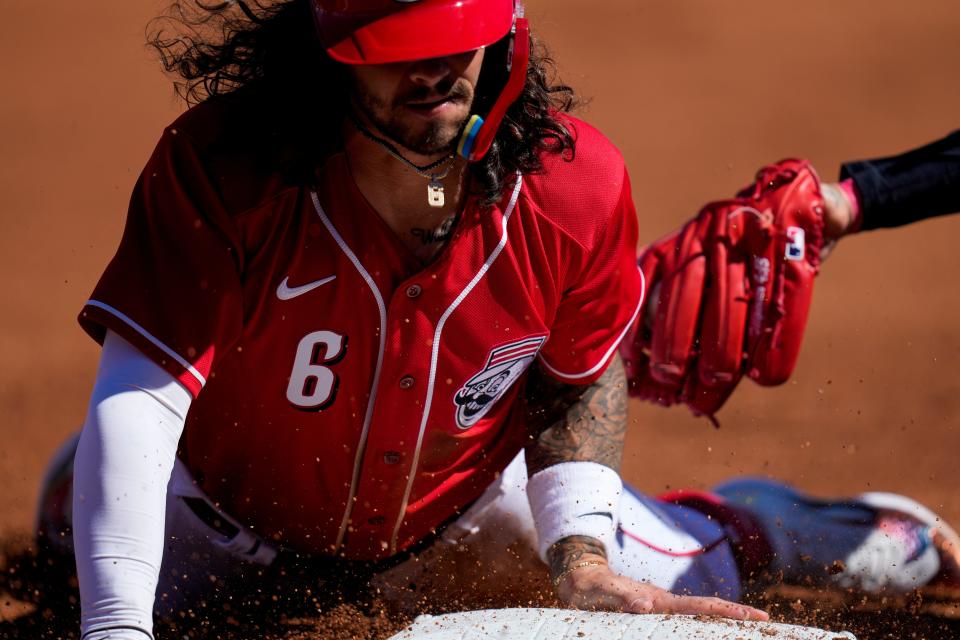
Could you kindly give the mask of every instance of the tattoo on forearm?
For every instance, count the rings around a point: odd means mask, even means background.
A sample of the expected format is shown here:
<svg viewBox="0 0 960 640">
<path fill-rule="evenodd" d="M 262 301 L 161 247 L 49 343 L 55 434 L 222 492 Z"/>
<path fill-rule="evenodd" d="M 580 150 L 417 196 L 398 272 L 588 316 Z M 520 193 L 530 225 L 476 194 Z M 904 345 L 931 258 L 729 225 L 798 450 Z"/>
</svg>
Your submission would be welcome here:
<svg viewBox="0 0 960 640">
<path fill-rule="evenodd" d="M 457 220 L 457 216 L 451 216 L 442 221 L 438 227 L 431 229 L 417 228 L 413 228 L 409 231 L 413 236 L 419 238 L 422 244 L 426 245 L 446 242 L 451 236 Z"/>
<path fill-rule="evenodd" d="M 596 556 L 606 559 L 605 547 L 596 539 L 584 536 L 570 536 L 559 541 L 551 546 L 547 553 L 547 557 L 551 578 L 555 579 L 569 569 L 586 558 L 597 559 Z"/>
<path fill-rule="evenodd" d="M 572 461 L 590 461 L 605 465 L 618 471 L 620 466 L 627 423 L 627 399 L 623 366 L 619 358 L 615 358 L 601 378 L 591 385 L 579 386 L 563 384 L 550 377 L 538 368 L 531 371 L 527 384 L 525 402 L 531 441 L 526 450 L 527 467 L 530 475 L 555 464 Z"/>
</svg>

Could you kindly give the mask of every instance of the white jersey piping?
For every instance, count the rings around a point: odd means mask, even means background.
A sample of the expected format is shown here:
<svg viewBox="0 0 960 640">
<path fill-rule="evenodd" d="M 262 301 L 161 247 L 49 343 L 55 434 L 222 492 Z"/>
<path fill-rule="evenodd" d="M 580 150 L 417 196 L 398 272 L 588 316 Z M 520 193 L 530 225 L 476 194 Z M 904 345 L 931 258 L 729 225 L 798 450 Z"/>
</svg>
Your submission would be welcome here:
<svg viewBox="0 0 960 640">
<path fill-rule="evenodd" d="M 641 292 L 638 304 L 631 318 L 622 331 L 598 363 L 586 371 L 578 373 L 568 373 L 561 371 L 550 365 L 542 355 L 540 355 L 540 362 L 547 370 L 559 378 L 571 380 L 588 377 L 594 374 L 602 368 L 606 364 L 636 320 L 643 305 L 646 291 L 646 285 L 643 271 L 638 267 L 641 280 Z"/>
<path fill-rule="evenodd" d="M 316 211 L 321 220 L 340 248 L 357 270 L 370 289 L 376 301 L 380 316 L 380 330 L 378 355 L 359 443 L 356 451 L 350 489 L 345 510 L 336 540 L 337 551 L 341 547 L 348 526 L 359 481 L 362 463 L 373 415 L 385 349 L 386 331 L 386 307 L 381 294 L 372 278 L 326 216 L 315 191 L 311 191 L 311 197 Z"/>
<path fill-rule="evenodd" d="M 498 244 L 488 257 L 484 264 L 446 310 L 440 319 L 435 330 L 432 347 L 430 370 L 423 412 L 412 463 L 398 517 L 390 541 L 390 554 L 396 553 L 397 537 L 405 515 L 416 474 L 423 441 L 433 399 L 439 351 L 443 329 L 447 320 L 485 275 L 506 245 L 508 240 L 508 223 L 517 202 L 522 186 L 522 176 L 518 171 L 517 181 L 502 219 L 502 234 Z"/>
<path fill-rule="evenodd" d="M 143 327 L 128 316 L 110 305 L 96 300 L 91 299 L 86 302 L 87 306 L 98 308 L 107 312 L 122 321 L 146 339 L 152 344 L 173 359 L 192 375 L 196 378 L 202 387 L 206 385 L 206 378 L 192 365 L 185 359 L 150 333 Z"/>
</svg>

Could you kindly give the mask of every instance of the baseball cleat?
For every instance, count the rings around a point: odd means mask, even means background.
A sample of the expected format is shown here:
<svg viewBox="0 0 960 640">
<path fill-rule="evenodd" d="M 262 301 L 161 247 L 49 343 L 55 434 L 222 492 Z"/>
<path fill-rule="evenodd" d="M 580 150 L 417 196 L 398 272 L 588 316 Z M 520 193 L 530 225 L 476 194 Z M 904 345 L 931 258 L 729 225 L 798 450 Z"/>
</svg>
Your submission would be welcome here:
<svg viewBox="0 0 960 640">
<path fill-rule="evenodd" d="M 833 586 L 845 589 L 855 589 L 872 594 L 901 594 L 926 586 L 960 586 L 960 536 L 939 517 L 921 504 L 902 495 L 876 492 L 828 501 L 807 496 L 784 484 L 767 479 L 752 478 L 730 481 L 713 489 L 729 503 L 746 509 L 756 517 L 774 553 L 768 571 L 781 574 L 784 583 L 817 586 Z"/>
</svg>

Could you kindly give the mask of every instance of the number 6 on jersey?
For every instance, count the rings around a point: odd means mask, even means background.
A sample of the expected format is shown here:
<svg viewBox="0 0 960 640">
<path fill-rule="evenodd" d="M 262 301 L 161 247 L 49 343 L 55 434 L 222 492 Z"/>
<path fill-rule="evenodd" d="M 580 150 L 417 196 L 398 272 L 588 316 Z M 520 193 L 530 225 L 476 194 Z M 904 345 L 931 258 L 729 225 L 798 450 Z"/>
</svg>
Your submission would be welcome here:
<svg viewBox="0 0 960 640">
<path fill-rule="evenodd" d="M 346 338 L 331 331 L 321 330 L 306 335 L 298 345 L 286 395 L 288 400 L 299 410 L 316 411 L 324 408 L 334 401 L 339 381 L 337 375 L 328 367 L 323 365 L 337 363 L 345 354 Z"/>
</svg>

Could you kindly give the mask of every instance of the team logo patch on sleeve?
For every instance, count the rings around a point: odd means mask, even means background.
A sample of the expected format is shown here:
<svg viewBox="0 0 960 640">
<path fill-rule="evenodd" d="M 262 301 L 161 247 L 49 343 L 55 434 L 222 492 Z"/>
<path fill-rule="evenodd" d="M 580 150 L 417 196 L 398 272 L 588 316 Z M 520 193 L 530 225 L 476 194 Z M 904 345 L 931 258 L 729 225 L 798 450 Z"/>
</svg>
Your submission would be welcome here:
<svg viewBox="0 0 960 640">
<path fill-rule="evenodd" d="M 533 361 L 548 336 L 527 337 L 527 338 L 491 349 L 483 369 L 468 380 L 459 390 L 454 398 L 457 425 L 461 429 L 468 429 L 478 422 L 523 373 Z"/>
</svg>

